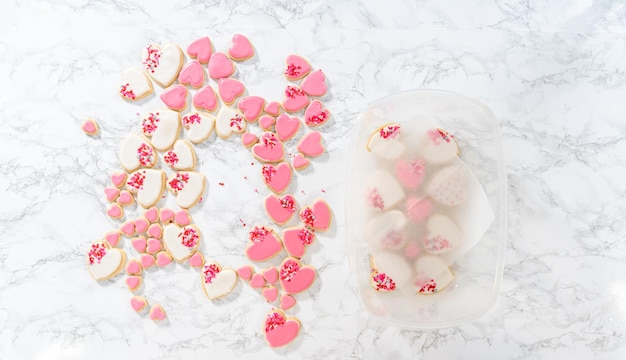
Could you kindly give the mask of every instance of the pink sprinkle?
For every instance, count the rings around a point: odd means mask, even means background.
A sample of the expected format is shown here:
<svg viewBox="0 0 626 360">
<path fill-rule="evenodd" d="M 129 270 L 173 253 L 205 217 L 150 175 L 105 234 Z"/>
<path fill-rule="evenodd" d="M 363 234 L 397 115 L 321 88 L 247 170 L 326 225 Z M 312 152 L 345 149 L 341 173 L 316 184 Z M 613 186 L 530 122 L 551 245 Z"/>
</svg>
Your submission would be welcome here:
<svg viewBox="0 0 626 360">
<path fill-rule="evenodd" d="M 146 177 L 145 172 L 146 174 L 145 170 L 143 171 L 134 173 L 129 179 L 127 182 L 127 184 L 132 190 L 136 192 L 137 191 L 143 189 L 143 185 Z"/>
<path fill-rule="evenodd" d="M 164 161 L 171 167 L 174 167 L 175 165 L 179 160 L 177 155 L 174 151 L 170 150 L 171 151 L 168 151 L 164 157 Z"/>
<path fill-rule="evenodd" d="M 283 208 L 288 210 L 292 213 L 296 212 L 295 211 L 295 203 L 292 197 L 290 196 L 286 196 L 282 199 L 281 200 L 281 205 Z"/>
<path fill-rule="evenodd" d="M 142 120 L 142 129 L 145 134 L 153 134 L 154 132 L 157 128 L 157 124 L 160 120 L 158 111 L 157 113 L 150 113 L 147 117 Z"/>
<path fill-rule="evenodd" d="M 183 229 L 180 233 L 179 231 L 178 237 L 181 238 L 181 244 L 186 247 L 191 248 L 192 248 L 197 245 L 197 243 L 199 236 L 195 229 L 193 228 L 183 228 Z"/>
<path fill-rule="evenodd" d="M 265 332 L 270 331 L 275 329 L 285 324 L 286 320 L 283 316 L 276 312 L 271 312 L 273 313 L 268 314 L 265 324 Z"/>
<path fill-rule="evenodd" d="M 201 118 L 200 118 L 198 113 L 192 113 L 194 114 L 189 114 L 184 116 L 182 119 L 183 126 L 187 129 L 189 129 L 191 125 L 195 123 L 200 124 L 201 122 Z"/>
<path fill-rule="evenodd" d="M 298 236 L 301 241 L 303 245 L 309 245 L 312 243 L 314 234 L 310 231 L 307 229 L 302 229 L 298 232 Z"/>
<path fill-rule="evenodd" d="M 315 216 L 311 208 L 308 207 L 304 209 L 300 215 L 301 220 L 308 226 L 313 227 L 315 220 Z"/>
<path fill-rule="evenodd" d="M 243 124 L 243 118 L 238 114 L 236 114 L 235 117 L 231 118 L 229 124 L 231 128 L 235 128 L 239 131 L 242 131 L 243 129 L 242 122 Z"/>
<path fill-rule="evenodd" d="M 262 173 L 265 183 L 270 183 L 273 177 L 276 173 L 277 172 L 274 166 L 270 164 L 264 164 L 262 168 Z"/>
<path fill-rule="evenodd" d="M 127 83 L 123 85 L 121 85 L 120 93 L 122 96 L 132 100 L 136 99 L 136 96 L 133 91 L 129 89 L 129 84 Z"/>
<path fill-rule="evenodd" d="M 285 90 L 285 96 L 293 99 L 297 97 L 295 96 L 304 96 L 305 94 L 303 90 L 299 88 L 289 85 Z"/>
<path fill-rule="evenodd" d="M 239 220 L 244 227 L 246 226 L 246 223 L 240 218 Z"/>
<path fill-rule="evenodd" d="M 395 139 L 400 133 L 400 126 L 398 125 L 392 125 L 394 126 L 389 126 L 385 127 L 380 130 L 380 136 L 384 139 Z"/>
<path fill-rule="evenodd" d="M 392 291 L 396 289 L 396 285 L 395 283 L 390 277 L 383 273 L 374 272 L 372 279 L 374 281 L 376 290 L 379 291 Z"/>
<path fill-rule="evenodd" d="M 371 189 L 367 197 L 367 202 L 369 206 L 383 210 L 384 208 L 384 202 L 382 198 L 376 189 Z"/>
<path fill-rule="evenodd" d="M 137 156 L 139 161 L 141 165 L 146 166 L 152 164 L 154 154 L 153 150 L 148 144 L 144 143 L 143 142 L 137 150 Z"/>
<path fill-rule="evenodd" d="M 189 174 L 185 173 L 177 173 L 175 177 L 171 180 L 168 183 L 174 193 L 176 193 L 179 191 L 183 190 L 184 187 L 187 182 L 188 184 L 189 178 Z"/>
<path fill-rule="evenodd" d="M 205 283 L 210 284 L 211 284 L 213 280 L 216 276 L 221 271 L 219 267 L 215 264 L 205 264 L 203 268 L 203 275 Z"/>
<path fill-rule="evenodd" d="M 159 66 L 159 59 L 161 56 L 161 51 L 149 45 L 146 49 L 148 53 L 147 58 L 143 60 L 143 66 L 144 64 L 146 70 L 152 73 L 154 73 L 155 69 Z"/>
<path fill-rule="evenodd" d="M 99 264 L 101 260 L 106 254 L 106 248 L 104 244 L 102 243 L 94 243 L 88 254 L 90 264 L 92 265 L 97 261 L 98 265 Z"/>
<path fill-rule="evenodd" d="M 254 243 L 258 243 L 263 242 L 264 238 L 270 233 L 270 231 L 264 227 L 255 226 L 249 233 L 249 240 Z"/>
<path fill-rule="evenodd" d="M 298 263 L 294 260 L 289 259 L 285 262 L 282 267 L 280 271 L 280 278 L 284 281 L 290 282 L 298 271 L 299 271 L 299 267 Z"/>
</svg>

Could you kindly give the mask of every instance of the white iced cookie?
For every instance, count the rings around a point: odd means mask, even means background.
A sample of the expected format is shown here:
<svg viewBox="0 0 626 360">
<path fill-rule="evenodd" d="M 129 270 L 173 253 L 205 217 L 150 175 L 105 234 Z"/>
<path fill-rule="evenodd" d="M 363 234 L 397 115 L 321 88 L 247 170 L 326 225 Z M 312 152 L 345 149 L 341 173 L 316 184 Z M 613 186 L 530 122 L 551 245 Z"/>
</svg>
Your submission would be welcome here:
<svg viewBox="0 0 626 360">
<path fill-rule="evenodd" d="M 428 252 L 436 255 L 445 253 L 456 247 L 460 243 L 462 236 L 461 230 L 459 229 L 458 225 L 447 216 L 443 215 L 433 215 L 428 220 L 426 226 L 427 230 L 427 234 L 423 242 L 424 249 Z"/>
<path fill-rule="evenodd" d="M 232 133 L 240 134 L 244 132 L 246 128 L 246 122 L 243 117 L 242 113 L 235 109 L 227 106 L 223 106 L 219 111 L 217 115 L 215 126 L 216 132 L 219 137 L 223 139 L 226 139 L 231 136 Z"/>
<path fill-rule="evenodd" d="M 404 246 L 406 241 L 404 232 L 404 228 L 408 221 L 407 217 L 399 210 L 392 210 L 378 215 L 372 218 L 365 227 L 364 236 L 368 237 L 371 251 L 377 251 L 382 249 L 395 250 L 399 250 Z"/>
<path fill-rule="evenodd" d="M 153 146 L 160 151 L 164 151 L 170 148 L 179 135 L 180 128 L 179 113 L 171 110 L 159 110 L 159 111 L 147 113 L 142 119 L 141 128 L 144 135 L 150 138 Z"/>
<path fill-rule="evenodd" d="M 369 180 L 366 190 L 367 202 L 368 206 L 384 211 L 396 205 L 405 198 L 405 193 L 403 189 L 396 179 L 390 174 L 380 170 L 375 172 Z"/>
<path fill-rule="evenodd" d="M 456 206 L 464 202 L 466 198 L 465 169 L 461 166 L 449 166 L 440 170 L 434 175 L 427 188 L 427 192 L 430 197 L 440 203 L 447 206 Z"/>
<path fill-rule="evenodd" d="M 442 129 L 432 129 L 427 132 L 427 144 L 423 149 L 421 153 L 422 156 L 426 161 L 437 164 L 441 164 L 449 161 L 457 157 L 459 153 L 459 148 L 454 136 Z"/>
<path fill-rule="evenodd" d="M 150 44 L 143 49 L 142 58 L 142 63 L 146 71 L 152 79 L 162 87 L 168 87 L 176 80 L 183 64 L 184 54 L 178 45 L 172 44 L 168 44 L 160 48 L 158 45 Z"/>
<path fill-rule="evenodd" d="M 201 239 L 201 234 L 198 228 L 194 225 L 189 225 L 182 227 L 172 223 L 173 224 L 168 224 L 163 227 L 163 243 L 166 249 L 173 259 L 178 262 L 182 262 L 190 258 L 197 248 Z"/>
<path fill-rule="evenodd" d="M 141 169 L 129 175 L 126 181 L 126 187 L 129 192 L 136 194 L 136 200 L 143 208 L 148 208 L 159 202 L 163 193 L 165 186 L 165 180 L 166 176 L 164 170 L 152 169 Z"/>
<path fill-rule="evenodd" d="M 204 265 L 201 272 L 201 278 L 202 286 L 206 296 L 211 300 L 220 298 L 230 293 L 236 285 L 238 280 L 238 275 L 235 270 L 227 268 L 222 268 L 219 263 L 209 259 Z"/>
<path fill-rule="evenodd" d="M 188 113 L 182 117 L 182 122 L 183 126 L 186 130 L 186 135 L 188 139 L 194 143 L 201 143 L 209 137 L 214 128 L 216 119 L 214 116 L 204 112 L 198 111 Z"/>
<path fill-rule="evenodd" d="M 434 294 L 443 290 L 454 280 L 454 275 L 447 265 L 438 257 L 430 255 L 426 255 L 417 259 L 415 263 L 415 270 L 416 274 L 414 280 L 417 294 L 427 295 Z"/>
<path fill-rule="evenodd" d="M 409 263 L 402 257 L 396 254 L 388 252 L 380 252 L 374 254 L 371 259 L 372 263 L 372 269 L 380 274 L 384 274 L 393 280 L 393 281 L 399 289 L 406 289 L 410 287 L 413 276 L 413 271 Z"/>
<path fill-rule="evenodd" d="M 392 160 L 398 158 L 404 152 L 405 148 L 404 144 L 400 140 L 401 130 L 401 126 L 395 122 L 390 124 L 387 124 L 376 130 L 371 136 L 367 145 L 367 150 L 372 152 L 386 159 Z"/>
<path fill-rule="evenodd" d="M 174 144 L 171 150 L 167 151 L 164 156 L 164 161 L 168 166 L 174 170 L 192 170 L 195 168 L 196 156 L 195 151 L 192 145 L 187 141 L 182 139 L 178 139 Z"/>
<path fill-rule="evenodd" d="M 167 181 L 167 186 L 172 194 L 176 195 L 177 202 L 180 207 L 186 209 L 194 206 L 201 198 L 204 192 L 205 182 L 205 176 L 201 173 L 190 171 L 179 171 L 170 176 Z"/>
<path fill-rule="evenodd" d="M 122 74 L 122 80 L 119 93 L 124 99 L 133 101 L 141 99 L 153 92 L 152 84 L 143 71 L 132 68 L 126 70 Z"/>
<path fill-rule="evenodd" d="M 141 167 L 145 167 L 150 168 L 155 166 L 158 160 L 158 157 L 154 148 L 150 141 L 140 136 L 133 134 L 129 134 L 121 143 L 118 156 L 122 167 L 128 172 L 131 172 Z"/>
<path fill-rule="evenodd" d="M 87 255 L 87 264 L 90 275 L 96 280 L 108 279 L 119 273 L 124 267 L 125 260 L 126 256 L 124 251 L 116 248 L 112 248 L 104 241 L 97 241 L 92 244 Z"/>
</svg>

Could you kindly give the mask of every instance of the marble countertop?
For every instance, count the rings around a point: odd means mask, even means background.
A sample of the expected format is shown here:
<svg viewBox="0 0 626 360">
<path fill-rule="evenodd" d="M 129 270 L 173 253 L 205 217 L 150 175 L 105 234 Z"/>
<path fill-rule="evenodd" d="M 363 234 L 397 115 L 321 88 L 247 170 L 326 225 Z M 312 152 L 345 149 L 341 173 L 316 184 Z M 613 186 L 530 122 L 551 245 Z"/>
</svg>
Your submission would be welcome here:
<svg viewBox="0 0 626 360">
<path fill-rule="evenodd" d="M 622 359 L 626 357 L 626 182 L 626 8 L 621 1 L 484 1 L 474 2 L 406 1 L 362 2 L 354 1 L 280 1 L 254 2 L 189 0 L 178 2 L 163 1 L 5 0 L 0 21 L 0 350 L 1 359 L 94 359 L 139 357 L 143 359 L 214 358 L 460 359 L 465 358 L 502 359 Z M 182 266 L 146 275 L 144 294 L 167 308 L 168 320 L 159 325 L 133 312 L 123 280 L 97 282 L 88 277 L 84 258 L 88 244 L 118 225 L 104 214 L 106 203 L 102 191 L 111 172 L 119 168 L 116 151 L 120 138 L 136 128 L 137 114 L 152 104 L 125 104 L 116 93 L 121 71 L 137 62 L 141 48 L 149 42 L 172 42 L 184 45 L 205 34 L 223 51 L 236 31 L 248 35 L 260 56 L 239 71 L 249 89 L 278 98 L 284 84 L 280 74 L 286 54 L 301 53 L 328 75 L 331 92 L 326 103 L 335 120 L 323 131 L 328 151 L 297 184 L 299 200 L 306 203 L 320 196 L 332 205 L 336 220 L 332 231 L 321 236 L 308 261 L 320 271 L 317 286 L 299 301 L 297 312 L 304 330 L 294 344 L 276 351 L 267 347 L 260 328 L 269 306 L 249 286 L 240 286 L 232 298 L 210 303 L 197 287 L 195 271 Z M 508 179 L 508 234 L 503 283 L 496 304 L 479 319 L 458 327 L 421 331 L 399 329 L 372 318 L 362 309 L 351 281 L 344 216 L 344 178 L 326 175 L 343 173 L 358 112 L 375 99 L 400 91 L 421 88 L 450 90 L 472 96 L 491 107 L 501 122 Z M 192 213 L 207 239 L 203 250 L 219 261 L 234 267 L 248 263 L 242 253 L 246 231 L 238 221 L 262 222 L 261 195 L 254 192 L 255 183 L 243 183 L 241 175 L 258 178 L 258 170 L 246 165 L 252 157 L 233 140 L 202 147 L 201 167 L 209 179 L 208 200 Z M 99 120 L 101 136 L 95 139 L 82 134 L 80 125 L 87 116 Z M 218 188 L 217 181 L 233 187 L 239 195 Z"/>
</svg>

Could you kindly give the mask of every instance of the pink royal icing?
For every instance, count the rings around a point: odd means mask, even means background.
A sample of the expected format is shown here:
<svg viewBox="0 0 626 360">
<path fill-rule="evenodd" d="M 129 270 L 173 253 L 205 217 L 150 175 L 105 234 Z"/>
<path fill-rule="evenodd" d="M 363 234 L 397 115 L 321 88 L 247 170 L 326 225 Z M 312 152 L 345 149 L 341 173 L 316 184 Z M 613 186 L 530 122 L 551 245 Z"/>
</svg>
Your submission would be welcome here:
<svg viewBox="0 0 626 360">
<path fill-rule="evenodd" d="M 155 260 L 153 256 L 149 254 L 144 254 L 141 254 L 140 259 L 141 264 L 144 269 L 150 268 L 151 267 L 155 265 Z"/>
<path fill-rule="evenodd" d="M 315 280 L 316 272 L 311 266 L 302 266 L 298 260 L 294 258 L 286 258 L 280 266 L 279 277 L 281 285 L 286 293 L 293 294 L 302 292 L 309 288 Z"/>
<path fill-rule="evenodd" d="M 258 136 L 252 133 L 251 133 L 245 132 L 247 133 L 242 134 L 242 143 L 245 147 L 249 147 L 257 143 L 258 141 Z"/>
<path fill-rule="evenodd" d="M 278 289 L 274 286 L 271 285 L 266 287 L 262 289 L 262 294 L 266 300 L 266 301 L 270 303 L 275 301 L 277 299 L 278 295 Z"/>
<path fill-rule="evenodd" d="M 174 211 L 170 209 L 165 208 L 160 210 L 160 218 L 161 222 L 165 224 L 174 221 L 175 216 L 175 212 Z"/>
<path fill-rule="evenodd" d="M 251 279 L 253 270 L 251 266 L 247 265 L 245 266 L 243 266 L 237 269 L 237 273 L 239 276 L 241 278 L 247 281 L 248 281 Z"/>
<path fill-rule="evenodd" d="M 124 172 L 116 172 L 111 174 L 110 178 L 113 185 L 119 188 L 125 184 L 127 178 L 127 174 Z"/>
<path fill-rule="evenodd" d="M 112 247 L 118 246 L 117 245 L 121 239 L 122 235 L 119 231 L 109 231 L 111 232 L 107 232 L 104 236 L 104 240 Z"/>
<path fill-rule="evenodd" d="M 209 111 L 213 111 L 217 108 L 218 100 L 214 90 L 210 85 L 206 85 L 195 93 L 193 97 L 193 105 L 198 109 L 204 109 Z"/>
<path fill-rule="evenodd" d="M 175 218 L 174 220 L 177 225 L 181 226 L 185 226 L 190 224 L 191 222 L 191 218 L 188 211 L 184 209 L 175 213 Z"/>
<path fill-rule="evenodd" d="M 126 278 L 125 282 L 128 288 L 132 291 L 136 290 L 141 284 L 142 278 L 139 276 L 133 276 L 131 275 Z"/>
<path fill-rule="evenodd" d="M 275 195 L 271 194 L 265 199 L 265 209 L 269 216 L 276 224 L 281 225 L 289 221 L 292 217 L 296 211 L 296 205 L 295 198 L 291 195 L 286 195 L 280 198 Z"/>
<path fill-rule="evenodd" d="M 249 284 L 252 288 L 254 288 L 258 289 L 263 287 L 264 285 L 265 287 L 265 280 L 261 274 L 257 273 L 255 273 L 251 278 Z"/>
<path fill-rule="evenodd" d="M 125 206 L 129 205 L 133 203 L 134 203 L 134 199 L 131 193 L 125 190 L 122 190 L 119 194 L 117 201 L 120 205 Z"/>
<path fill-rule="evenodd" d="M 306 107 L 309 103 L 309 99 L 305 92 L 301 89 L 295 86 L 290 85 L 284 90 L 285 97 L 282 104 L 285 111 L 290 112 L 296 112 Z"/>
<path fill-rule="evenodd" d="M 263 115 L 258 119 L 259 125 L 262 129 L 267 131 L 272 129 L 273 124 L 274 126 L 275 121 L 275 117 L 270 115 Z"/>
<path fill-rule="evenodd" d="M 302 82 L 300 86 L 303 91 L 310 96 L 323 96 L 327 92 L 327 88 L 325 80 L 325 75 L 321 70 L 317 70 L 308 75 Z"/>
<path fill-rule="evenodd" d="M 316 230 L 325 231 L 330 227 L 331 219 L 331 213 L 327 203 L 322 200 L 319 200 L 314 203 L 312 207 L 305 207 L 300 213 L 300 217 L 303 222 L 307 226 Z"/>
<path fill-rule="evenodd" d="M 159 267 L 163 267 L 166 266 L 172 262 L 172 258 L 171 257 L 168 253 L 164 251 L 161 251 L 156 254 L 156 263 Z"/>
<path fill-rule="evenodd" d="M 141 265 L 139 261 L 135 259 L 129 261 L 126 267 L 126 273 L 129 275 L 140 275 L 142 271 L 142 269 Z"/>
<path fill-rule="evenodd" d="M 261 97 L 257 96 L 246 96 L 239 101 L 237 105 L 238 109 L 242 112 L 245 120 L 249 122 L 253 122 L 257 120 L 263 110 L 265 104 L 265 100 Z"/>
<path fill-rule="evenodd" d="M 145 233 L 145 232 L 148 228 L 150 225 L 150 221 L 144 218 L 139 218 L 134 220 L 135 230 L 137 234 Z"/>
<path fill-rule="evenodd" d="M 195 58 L 201 63 L 205 64 L 209 62 L 212 52 L 212 45 L 210 39 L 207 37 L 201 37 L 190 44 L 187 49 L 187 52 L 191 58 Z"/>
<path fill-rule="evenodd" d="M 253 147 L 253 154 L 260 160 L 267 162 L 277 162 L 282 160 L 284 156 L 284 149 L 282 141 L 273 133 L 269 132 L 264 132 L 261 136 L 258 143 Z"/>
<path fill-rule="evenodd" d="M 299 151 L 305 155 L 310 156 L 317 156 L 321 155 L 324 151 L 324 147 L 321 143 L 321 134 L 318 132 L 310 132 L 303 137 L 297 147 L 298 151 Z"/>
<path fill-rule="evenodd" d="M 131 240 L 131 245 L 137 252 L 142 253 L 146 250 L 147 244 L 146 238 L 142 236 L 140 236 L 132 239 Z"/>
<path fill-rule="evenodd" d="M 145 211 L 144 216 L 149 222 L 154 223 L 158 221 L 159 219 L 159 212 L 158 208 L 154 207 L 152 207 Z"/>
<path fill-rule="evenodd" d="M 296 299 L 292 296 L 288 294 L 283 294 L 280 299 L 280 308 L 283 310 L 287 310 L 291 308 L 296 305 Z"/>
<path fill-rule="evenodd" d="M 187 93 L 187 88 L 183 85 L 173 85 L 164 90 L 160 97 L 164 104 L 169 108 L 176 111 L 181 111 L 186 107 Z"/>
<path fill-rule="evenodd" d="M 189 263 L 191 267 L 198 268 L 202 267 L 204 264 L 204 259 L 203 255 L 199 252 L 195 252 L 189 259 Z"/>
<path fill-rule="evenodd" d="M 107 210 L 107 215 L 112 218 L 119 218 L 123 216 L 123 210 L 119 204 L 115 203 L 114 203 L 110 205 L 110 206 Z"/>
<path fill-rule="evenodd" d="M 149 316 L 151 320 L 156 321 L 161 321 L 165 319 L 166 318 L 166 314 L 162 307 L 159 305 L 153 305 L 151 309 L 150 308 Z"/>
<path fill-rule="evenodd" d="M 309 126 L 319 126 L 327 122 L 330 117 L 330 112 L 326 109 L 324 109 L 322 103 L 317 100 L 313 100 L 309 105 L 306 110 L 304 115 L 305 123 Z"/>
<path fill-rule="evenodd" d="M 129 237 L 133 236 L 135 233 L 135 227 L 134 222 L 129 220 L 121 224 L 119 230 L 124 234 Z"/>
<path fill-rule="evenodd" d="M 111 202 L 115 200 L 118 196 L 120 192 L 120 191 L 118 188 L 114 187 L 106 187 L 104 190 L 105 195 L 108 201 Z"/>
<path fill-rule="evenodd" d="M 285 77 L 289 80 L 297 80 L 307 75 L 311 70 L 311 66 L 308 61 L 298 55 L 289 55 L 286 60 L 286 67 L 284 71 Z"/>
<path fill-rule="evenodd" d="M 298 170 L 300 170 L 304 169 L 310 165 L 310 160 L 306 158 L 300 153 L 299 153 L 297 154 L 296 154 L 292 162 L 293 167 Z"/>
<path fill-rule="evenodd" d="M 278 137 L 282 141 L 286 141 L 292 138 L 296 134 L 299 129 L 300 125 L 300 119 L 297 117 L 291 117 L 286 114 L 280 114 L 276 119 L 275 131 Z"/>
<path fill-rule="evenodd" d="M 146 251 L 150 254 L 154 254 L 161 250 L 162 249 L 162 245 L 161 241 L 155 238 L 150 238 L 147 240 L 147 244 Z"/>
<path fill-rule="evenodd" d="M 182 69 L 179 74 L 178 80 L 180 84 L 193 86 L 194 88 L 198 88 L 203 85 L 204 79 L 204 71 L 202 66 L 199 61 L 195 60 L 186 64 Z"/>
<path fill-rule="evenodd" d="M 288 186 L 291 180 L 292 174 L 292 170 L 289 164 L 283 162 L 277 165 L 268 164 L 264 164 L 261 169 L 261 172 L 264 183 L 273 191 L 277 193 L 282 193 Z"/>
<path fill-rule="evenodd" d="M 244 94 L 245 88 L 243 84 L 239 81 L 235 79 L 229 78 L 223 78 L 219 79 L 218 86 L 218 91 L 219 95 L 223 102 L 227 104 L 231 104 L 240 96 Z"/>
<path fill-rule="evenodd" d="M 273 231 L 262 226 L 255 226 L 249 233 L 249 237 L 250 243 L 246 249 L 246 254 L 249 259 L 256 261 L 264 261 L 278 254 L 282 249 L 282 244 Z"/>
<path fill-rule="evenodd" d="M 265 321 L 265 337 L 270 347 L 280 347 L 286 345 L 295 339 L 299 332 L 300 328 L 300 323 L 296 320 L 288 319 L 290 320 L 285 319 L 284 314 L 280 311 L 274 310 L 268 314 Z"/>
<path fill-rule="evenodd" d="M 232 39 L 231 45 L 228 51 L 230 57 L 236 60 L 244 60 L 248 59 L 254 55 L 254 49 L 251 43 L 248 38 L 243 35 L 239 34 L 235 34 Z"/>
<path fill-rule="evenodd" d="M 90 135 L 94 135 L 98 133 L 98 126 L 96 122 L 92 119 L 89 119 L 82 123 L 81 129 L 87 134 Z"/>
<path fill-rule="evenodd" d="M 262 275 L 267 282 L 271 284 L 275 284 L 278 280 L 278 270 L 273 266 L 263 271 Z"/>
<path fill-rule="evenodd" d="M 135 296 L 130 300 L 130 304 L 134 311 L 139 312 L 144 309 L 147 305 L 147 303 L 146 299 L 140 296 Z"/>
<path fill-rule="evenodd" d="M 315 237 L 314 232 L 308 229 L 301 227 L 294 228 L 286 229 L 283 232 L 283 241 L 286 251 L 292 256 L 297 258 L 301 258 L 305 252 L 306 246 L 310 245 L 314 241 Z"/>
<path fill-rule="evenodd" d="M 208 66 L 209 76 L 214 79 L 225 78 L 231 76 L 234 72 L 235 68 L 233 63 L 226 54 L 219 52 L 215 52 L 211 57 L 209 61 Z"/>
<path fill-rule="evenodd" d="M 264 111 L 266 113 L 273 116 L 277 116 L 280 113 L 281 107 L 280 103 L 275 101 L 272 101 L 265 106 Z"/>
<path fill-rule="evenodd" d="M 151 224 L 145 233 L 149 236 L 156 239 L 160 239 L 162 235 L 162 227 L 158 224 Z"/>
</svg>

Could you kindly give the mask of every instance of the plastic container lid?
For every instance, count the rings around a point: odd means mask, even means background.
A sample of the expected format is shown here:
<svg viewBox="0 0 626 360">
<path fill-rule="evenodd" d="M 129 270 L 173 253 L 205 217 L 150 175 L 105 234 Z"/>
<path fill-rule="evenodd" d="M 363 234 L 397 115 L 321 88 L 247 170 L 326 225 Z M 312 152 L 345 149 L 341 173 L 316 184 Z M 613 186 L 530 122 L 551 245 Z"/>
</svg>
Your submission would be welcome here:
<svg viewBox="0 0 626 360">
<path fill-rule="evenodd" d="M 507 185 L 499 125 L 492 111 L 482 103 L 464 96 L 444 91 L 419 90 L 405 92 L 376 101 L 360 114 L 357 135 L 348 170 L 347 193 L 347 234 L 352 246 L 351 262 L 362 304 L 374 316 L 406 328 L 435 328 L 453 326 L 467 322 L 485 312 L 497 297 L 502 279 L 506 233 L 506 195 Z"/>
</svg>

